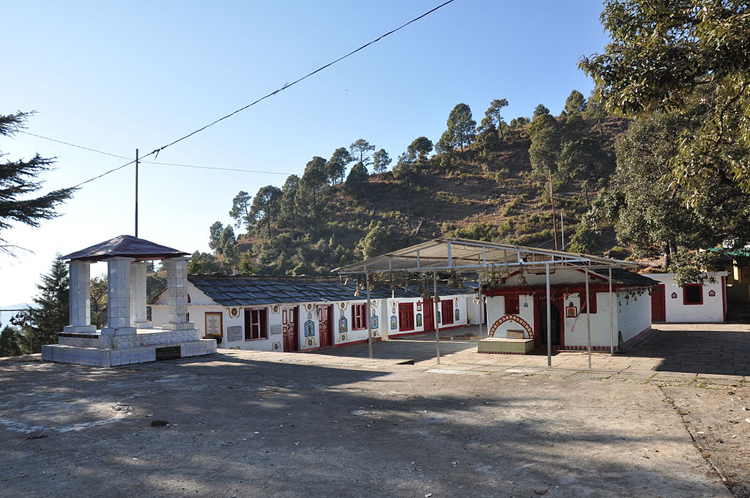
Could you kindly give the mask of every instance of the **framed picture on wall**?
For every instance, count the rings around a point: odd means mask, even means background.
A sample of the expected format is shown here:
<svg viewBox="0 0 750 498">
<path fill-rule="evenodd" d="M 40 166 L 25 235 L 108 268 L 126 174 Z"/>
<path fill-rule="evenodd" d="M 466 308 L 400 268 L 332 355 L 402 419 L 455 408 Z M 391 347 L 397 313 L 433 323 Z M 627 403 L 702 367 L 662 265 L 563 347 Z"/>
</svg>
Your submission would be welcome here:
<svg viewBox="0 0 750 498">
<path fill-rule="evenodd" d="M 223 313 L 219 312 L 205 312 L 205 336 L 210 338 L 221 337 L 223 336 Z"/>
<path fill-rule="evenodd" d="M 566 309 L 566 318 L 576 318 L 578 315 L 577 307 L 575 306 L 567 306 Z"/>
</svg>

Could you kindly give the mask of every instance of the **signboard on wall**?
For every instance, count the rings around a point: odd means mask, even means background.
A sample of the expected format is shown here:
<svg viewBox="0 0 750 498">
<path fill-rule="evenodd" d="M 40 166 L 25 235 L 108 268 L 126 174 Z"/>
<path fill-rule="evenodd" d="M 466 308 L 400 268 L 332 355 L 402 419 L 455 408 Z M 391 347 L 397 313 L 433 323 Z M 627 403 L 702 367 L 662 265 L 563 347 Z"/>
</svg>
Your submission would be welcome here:
<svg viewBox="0 0 750 498">
<path fill-rule="evenodd" d="M 219 312 L 205 312 L 205 335 L 213 337 L 218 336 L 223 336 L 223 313 Z"/>
<path fill-rule="evenodd" d="M 240 341 L 243 339 L 242 334 L 242 326 L 228 326 L 227 329 L 227 337 L 228 341 Z"/>
<path fill-rule="evenodd" d="M 282 335 L 283 333 L 283 325 L 281 324 L 277 324 L 275 325 L 271 325 L 270 328 L 270 335 Z"/>
</svg>

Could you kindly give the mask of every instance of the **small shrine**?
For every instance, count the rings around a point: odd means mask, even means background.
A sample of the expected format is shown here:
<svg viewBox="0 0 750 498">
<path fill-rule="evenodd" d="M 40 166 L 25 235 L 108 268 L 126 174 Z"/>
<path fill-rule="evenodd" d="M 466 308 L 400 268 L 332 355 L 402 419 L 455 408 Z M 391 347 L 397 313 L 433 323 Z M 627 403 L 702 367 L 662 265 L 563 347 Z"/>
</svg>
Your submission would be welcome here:
<svg viewBox="0 0 750 498">
<path fill-rule="evenodd" d="M 55 362 L 107 367 L 210 354 L 216 352 L 216 340 L 202 338 L 194 323 L 188 321 L 187 306 L 187 253 L 132 236 L 123 235 L 64 256 L 69 262 L 70 286 L 69 309 L 69 324 L 58 336 L 58 345 L 42 345 L 42 360 Z M 168 306 L 168 321 L 155 328 L 147 318 L 147 261 L 161 260 L 167 275 L 166 299 Z M 107 326 L 97 331 L 90 319 L 90 264 L 102 261 L 107 263 L 108 291 Z"/>
</svg>

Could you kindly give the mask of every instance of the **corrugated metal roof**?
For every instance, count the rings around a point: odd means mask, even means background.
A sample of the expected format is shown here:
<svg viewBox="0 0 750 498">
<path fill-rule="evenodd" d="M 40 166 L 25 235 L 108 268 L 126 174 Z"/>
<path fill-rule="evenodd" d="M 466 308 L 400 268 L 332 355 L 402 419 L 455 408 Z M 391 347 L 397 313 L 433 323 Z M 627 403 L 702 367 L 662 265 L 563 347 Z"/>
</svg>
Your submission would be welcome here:
<svg viewBox="0 0 750 498">
<path fill-rule="evenodd" d="M 250 306 L 305 302 L 328 302 L 366 299 L 365 291 L 361 291 L 359 299 L 353 295 L 355 290 L 354 285 L 345 286 L 337 279 L 328 279 L 324 280 L 307 278 L 236 276 L 207 276 L 197 275 L 188 277 L 189 281 L 210 298 L 222 306 Z M 442 296 L 473 293 L 475 289 L 469 286 L 463 289 L 453 289 L 439 283 L 438 294 Z M 415 298 L 420 296 L 416 285 L 411 285 L 406 291 L 400 287 L 395 290 L 395 296 L 401 298 Z M 387 286 L 371 290 L 371 299 L 391 298 L 392 292 Z M 427 287 L 432 291 L 432 284 Z"/>
</svg>

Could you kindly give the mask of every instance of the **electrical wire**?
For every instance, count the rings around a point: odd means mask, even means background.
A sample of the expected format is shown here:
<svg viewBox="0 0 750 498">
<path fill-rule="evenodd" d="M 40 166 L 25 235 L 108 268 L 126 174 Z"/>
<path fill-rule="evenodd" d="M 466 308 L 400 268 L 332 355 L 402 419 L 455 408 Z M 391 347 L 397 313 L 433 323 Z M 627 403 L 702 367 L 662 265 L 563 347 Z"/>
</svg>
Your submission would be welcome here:
<svg viewBox="0 0 750 498">
<path fill-rule="evenodd" d="M 237 172 L 259 174 L 266 174 L 289 175 L 294 173 L 273 171 L 249 170 L 237 168 L 233 168 L 193 165 L 151 161 L 141 161 L 139 157 L 139 163 L 169 166 L 200 169 Z M 113 154 L 99 150 L 44 136 L 19 130 L 19 132 L 38 138 L 62 144 L 84 150 L 126 160 L 130 160 L 130 158 Z M 133 160 L 127 164 L 120 167 L 121 168 L 134 163 L 136 161 Z M 106 173 L 113 172 L 120 168 L 117 168 Z M 82 182 L 79 186 L 83 184 Z"/>
<path fill-rule="evenodd" d="M 280 88 L 261 97 L 256 100 L 193 131 L 183 136 L 144 155 L 141 159 L 154 155 L 157 157 L 160 152 L 205 130 L 281 92 L 357 53 L 391 35 L 431 14 L 440 9 L 453 2 L 455 0 L 448 0 L 443 3 L 416 17 L 394 29 L 336 59 L 293 81 L 284 85 Z M 85 184 L 114 172 L 127 166 L 134 163 L 134 160 L 123 165 L 108 171 L 78 184 L 72 188 L 77 188 Z"/>
</svg>

